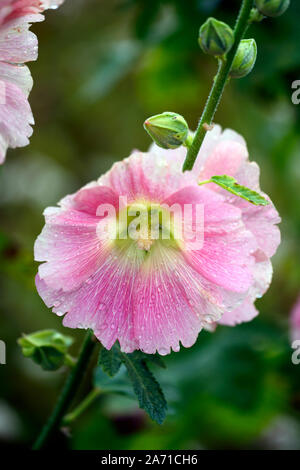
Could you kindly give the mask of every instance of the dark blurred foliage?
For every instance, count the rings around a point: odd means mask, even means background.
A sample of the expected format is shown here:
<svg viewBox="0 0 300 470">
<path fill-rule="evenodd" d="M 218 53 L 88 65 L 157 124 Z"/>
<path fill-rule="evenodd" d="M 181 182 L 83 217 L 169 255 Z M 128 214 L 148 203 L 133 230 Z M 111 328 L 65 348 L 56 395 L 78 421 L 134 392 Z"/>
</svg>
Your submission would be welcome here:
<svg viewBox="0 0 300 470">
<path fill-rule="evenodd" d="M 74 336 L 79 344 L 83 333 L 63 329 L 60 320 L 45 307 L 35 290 L 34 277 L 37 267 L 33 260 L 33 244 L 43 225 L 43 209 L 108 170 L 113 162 L 128 156 L 133 148 L 146 150 L 150 142 L 142 126 L 144 119 L 152 114 L 168 110 L 183 114 L 193 129 L 204 105 L 216 66 L 213 59 L 204 55 L 197 46 L 198 27 L 210 14 L 233 25 L 240 1 L 220 0 L 68 0 L 58 11 L 48 12 L 46 22 L 34 26 L 40 45 L 39 60 L 30 66 L 36 83 L 30 98 L 36 121 L 35 131 L 28 148 L 10 152 L 0 174 L 0 269 L 1 275 L 0 338 L 7 342 L 7 366 L 0 366 L 0 439 L 2 445 L 25 446 L 31 442 L 52 406 L 64 376 L 61 372 L 47 373 L 22 357 L 16 341 L 21 334 L 45 328 L 56 328 Z M 157 371 L 169 401 L 169 414 L 164 426 L 154 425 L 137 407 L 136 402 L 125 396 L 113 395 L 103 397 L 74 426 L 69 444 L 64 436 L 57 437 L 56 446 L 70 446 L 77 449 L 264 448 L 300 448 L 300 366 L 292 365 L 288 323 L 290 310 L 300 290 L 300 135 L 299 107 L 291 103 L 291 83 L 300 77 L 300 2 L 294 0 L 285 16 L 250 27 L 249 34 L 257 39 L 259 53 L 256 68 L 246 79 L 230 82 L 215 120 L 243 134 L 247 140 L 251 157 L 260 164 L 262 188 L 272 197 L 282 217 L 282 244 L 274 260 L 274 278 L 270 291 L 256 304 L 262 314 L 251 323 L 232 328 L 219 326 L 215 334 L 201 333 L 195 346 L 166 358 L 168 369 Z"/>
</svg>

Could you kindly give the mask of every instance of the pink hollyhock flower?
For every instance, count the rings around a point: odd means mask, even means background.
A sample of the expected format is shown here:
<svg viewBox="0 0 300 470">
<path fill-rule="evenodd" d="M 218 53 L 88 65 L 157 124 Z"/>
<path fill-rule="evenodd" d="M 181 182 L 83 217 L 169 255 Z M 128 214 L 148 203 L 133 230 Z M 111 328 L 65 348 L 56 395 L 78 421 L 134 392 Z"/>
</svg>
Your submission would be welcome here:
<svg viewBox="0 0 300 470">
<path fill-rule="evenodd" d="M 199 186 L 198 182 L 217 174 L 233 175 L 240 183 L 259 191 L 259 170 L 257 164 L 248 162 L 248 154 L 244 140 L 232 131 L 222 132 L 217 126 L 206 136 L 193 172 L 182 173 L 181 169 L 186 150 L 182 148 L 175 150 L 164 150 L 154 145 L 145 153 L 135 151 L 130 157 L 114 165 L 110 171 L 74 194 L 63 199 L 57 208 L 48 208 L 45 212 L 46 224 L 35 245 L 35 260 L 42 262 L 36 280 L 37 289 L 44 302 L 58 315 L 64 315 L 63 325 L 73 328 L 91 328 L 102 343 L 108 349 L 118 340 L 123 351 L 127 353 L 139 348 L 147 353 L 167 354 L 172 349 L 178 352 L 181 342 L 184 347 L 192 346 L 202 328 L 207 328 L 217 322 L 230 325 L 251 320 L 257 313 L 253 302 L 268 289 L 272 275 L 270 258 L 276 250 L 280 240 L 280 234 L 276 225 L 280 220 L 272 203 L 265 207 L 255 206 L 221 189 L 213 184 Z M 197 205 L 204 208 L 203 245 L 199 247 L 189 243 L 186 235 L 182 243 L 170 236 L 170 240 L 149 238 L 108 240 L 101 236 L 106 218 L 98 209 L 102 204 L 109 204 L 118 211 L 119 196 L 126 197 L 128 205 L 143 200 L 146 204 L 155 203 L 159 207 L 176 205 L 181 208 L 188 203 L 192 206 L 194 213 Z M 125 223 L 127 231 L 129 220 L 126 214 Z M 120 219 L 124 208 L 117 214 Z M 159 226 L 163 233 L 164 222 Z"/>
<path fill-rule="evenodd" d="M 32 127 L 34 121 L 28 99 L 33 83 L 29 69 L 23 63 L 37 59 L 38 47 L 37 37 L 29 30 L 31 23 L 43 21 L 44 17 L 40 13 L 46 9 L 58 7 L 65 0 L 1 0 L 0 5 L 0 165 L 4 160 L 8 146 L 12 148 L 26 146 L 29 142 L 28 138 L 32 135 Z"/>
<path fill-rule="evenodd" d="M 300 295 L 297 301 L 292 310 L 290 318 L 291 335 L 292 341 L 296 340 L 300 340 Z"/>
</svg>

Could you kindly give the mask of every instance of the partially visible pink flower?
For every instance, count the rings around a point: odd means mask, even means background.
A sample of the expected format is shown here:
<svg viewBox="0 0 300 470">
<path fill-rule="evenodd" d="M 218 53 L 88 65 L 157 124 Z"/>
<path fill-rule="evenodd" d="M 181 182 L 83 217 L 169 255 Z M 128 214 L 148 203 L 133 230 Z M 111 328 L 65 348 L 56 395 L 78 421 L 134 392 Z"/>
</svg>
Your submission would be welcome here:
<svg viewBox="0 0 300 470">
<path fill-rule="evenodd" d="M 65 0 L 1 0 L 0 5 L 0 165 L 4 161 L 6 153 L 8 147 L 15 148 L 27 145 L 32 134 L 32 127 L 34 121 L 28 99 L 33 83 L 29 69 L 23 63 L 37 59 L 38 49 L 37 37 L 29 29 L 32 23 L 41 21 L 45 18 L 41 14 L 45 9 L 54 8 L 60 5 Z"/>
<path fill-rule="evenodd" d="M 300 340 L 300 295 L 294 306 L 291 313 L 290 319 L 291 335 L 292 341 L 296 340 Z"/>
<path fill-rule="evenodd" d="M 194 170 L 183 174 L 181 170 L 186 151 L 182 148 L 172 151 L 162 149 L 154 145 L 147 153 L 134 152 L 130 157 L 114 165 L 110 171 L 74 194 L 63 199 L 57 208 L 48 208 L 45 212 L 46 224 L 35 245 L 35 259 L 42 262 L 36 280 L 37 289 L 46 304 L 58 315 L 65 315 L 63 325 L 73 328 L 91 328 L 106 348 L 110 348 L 117 339 L 124 353 L 139 349 L 147 353 L 178 351 L 181 344 L 186 347 L 193 345 L 200 331 L 218 322 L 231 325 L 252 319 L 257 313 L 253 302 L 268 289 L 272 275 L 270 257 L 275 252 L 280 240 L 278 227 L 279 217 L 272 203 L 265 207 L 257 207 L 213 185 L 199 186 L 198 182 L 216 174 L 231 174 L 240 182 L 260 192 L 258 165 L 249 162 L 245 141 L 232 131 L 222 132 L 217 125 L 206 137 L 198 157 Z M 181 244 L 177 240 L 151 239 L 146 244 L 144 240 L 101 240 L 104 219 L 97 210 L 101 204 L 109 204 L 117 209 L 120 196 L 126 197 L 129 205 L 140 200 L 147 204 L 190 205 L 196 210 L 196 205 L 204 205 L 204 239 L 202 247 L 191 246 L 185 238 Z"/>
</svg>

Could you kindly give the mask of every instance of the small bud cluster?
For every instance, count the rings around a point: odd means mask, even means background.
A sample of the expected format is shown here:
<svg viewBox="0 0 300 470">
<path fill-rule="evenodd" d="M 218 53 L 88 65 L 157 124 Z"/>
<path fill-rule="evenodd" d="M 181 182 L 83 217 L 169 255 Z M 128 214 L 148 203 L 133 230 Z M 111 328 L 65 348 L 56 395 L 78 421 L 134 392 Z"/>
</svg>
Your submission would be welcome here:
<svg viewBox="0 0 300 470">
<path fill-rule="evenodd" d="M 204 52 L 213 56 L 219 59 L 226 60 L 226 56 L 231 49 L 234 43 L 234 31 L 225 23 L 211 17 L 200 28 L 198 41 L 201 48 Z M 257 47 L 254 39 L 244 39 L 239 45 L 230 73 L 231 78 L 240 78 L 244 77 L 250 73 L 255 65 L 257 54 Z M 274 17 L 283 14 L 289 6 L 291 0 L 256 0 L 256 7 L 251 10 L 250 22 L 260 21 L 266 16 Z"/>
<path fill-rule="evenodd" d="M 227 24 L 217 20 L 214 18 L 209 18 L 200 28 L 198 41 L 200 46 L 205 53 L 215 56 L 217 58 L 222 58 L 226 61 L 226 56 L 234 44 L 234 32 Z M 241 41 L 230 72 L 230 76 L 233 78 L 240 78 L 245 76 L 250 73 L 254 66 L 257 54 L 257 47 L 254 39 L 249 39 Z"/>
<path fill-rule="evenodd" d="M 175 149 L 183 145 L 189 148 L 192 145 L 193 137 L 184 118 L 178 114 L 170 112 L 166 112 L 148 118 L 144 123 L 144 127 L 150 136 L 157 145 L 165 149 Z M 234 46 L 235 40 L 235 33 L 229 25 L 210 16 L 200 28 L 199 33 L 198 42 L 201 48 L 205 53 L 213 56 L 225 64 L 228 59 L 228 54 Z M 229 73 L 229 77 L 234 78 L 241 78 L 246 76 L 253 70 L 257 56 L 257 46 L 254 39 L 242 39 L 239 44 L 232 63 Z M 259 22 L 267 16 L 274 17 L 281 15 L 286 11 L 290 4 L 290 0 L 255 0 L 255 8 L 252 8 L 248 19 L 248 23 Z M 230 60 L 232 61 L 232 53 Z M 209 130 L 203 126 L 205 130 Z"/>
</svg>

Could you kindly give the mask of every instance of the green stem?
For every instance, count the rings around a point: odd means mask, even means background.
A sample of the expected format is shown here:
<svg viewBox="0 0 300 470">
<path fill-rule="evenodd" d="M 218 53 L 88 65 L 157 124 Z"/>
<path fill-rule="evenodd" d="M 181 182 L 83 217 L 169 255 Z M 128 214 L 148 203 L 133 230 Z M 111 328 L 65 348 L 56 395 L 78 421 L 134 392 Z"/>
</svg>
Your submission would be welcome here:
<svg viewBox="0 0 300 470">
<path fill-rule="evenodd" d="M 198 185 L 202 185 L 207 184 L 212 182 L 212 180 L 210 179 L 208 180 L 206 180 L 198 182 Z"/>
<path fill-rule="evenodd" d="M 219 61 L 219 68 L 203 112 L 201 117 L 192 143 L 188 151 L 183 167 L 183 171 L 192 170 L 208 128 L 211 124 L 219 104 L 226 85 L 233 62 L 235 56 L 239 45 L 244 36 L 249 25 L 249 20 L 254 0 L 243 0 L 239 14 L 236 23 L 234 31 L 235 39 L 234 44 L 224 61 Z"/>
<path fill-rule="evenodd" d="M 93 332 L 89 330 L 86 335 L 76 364 L 70 373 L 60 396 L 56 404 L 52 413 L 33 446 L 33 450 L 39 450 L 45 446 L 61 422 L 63 417 L 66 413 L 72 401 L 81 382 L 88 365 L 89 360 L 90 360 L 95 347 L 96 343 L 93 339 Z"/>
<path fill-rule="evenodd" d="M 67 425 L 76 420 L 99 396 L 102 392 L 103 391 L 99 388 L 94 388 L 84 399 L 74 410 L 66 415 L 63 420 L 63 425 Z"/>
</svg>

